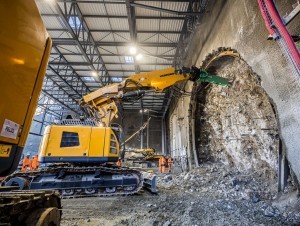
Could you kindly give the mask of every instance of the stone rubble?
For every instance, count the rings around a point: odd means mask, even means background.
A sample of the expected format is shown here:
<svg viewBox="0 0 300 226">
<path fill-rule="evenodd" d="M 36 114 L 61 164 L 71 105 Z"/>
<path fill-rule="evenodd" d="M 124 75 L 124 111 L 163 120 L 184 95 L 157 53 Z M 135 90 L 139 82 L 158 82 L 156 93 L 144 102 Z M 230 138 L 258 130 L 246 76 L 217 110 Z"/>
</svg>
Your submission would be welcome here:
<svg viewBox="0 0 300 226">
<path fill-rule="evenodd" d="M 188 173 L 174 174 L 159 174 L 158 179 L 159 195 L 152 195 L 147 192 L 139 195 L 106 199 L 104 198 L 96 198 L 81 200 L 63 200 L 64 209 L 73 208 L 78 204 L 83 205 L 81 210 L 66 211 L 64 212 L 62 225 L 123 225 L 138 226 L 142 225 L 157 226 L 169 226 L 184 225 L 188 226 L 217 225 L 273 225 L 300 225 L 300 203 L 297 192 L 292 185 L 289 185 L 284 197 L 277 194 L 276 180 L 265 179 L 263 172 L 253 172 L 250 174 L 244 174 L 239 172 L 235 169 L 222 164 L 214 163 L 206 163 Z M 88 217 L 89 222 L 85 221 Z"/>
</svg>

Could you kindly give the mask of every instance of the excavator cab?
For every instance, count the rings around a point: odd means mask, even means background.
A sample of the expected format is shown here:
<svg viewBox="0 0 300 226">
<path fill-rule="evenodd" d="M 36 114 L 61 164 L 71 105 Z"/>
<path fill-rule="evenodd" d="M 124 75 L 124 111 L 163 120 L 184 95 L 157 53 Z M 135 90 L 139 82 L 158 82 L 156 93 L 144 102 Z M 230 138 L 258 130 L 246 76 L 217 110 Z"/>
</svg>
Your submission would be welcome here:
<svg viewBox="0 0 300 226">
<path fill-rule="evenodd" d="M 79 163 L 81 164 L 86 163 L 98 163 L 117 162 L 119 155 L 119 144 L 118 139 L 112 127 L 83 126 L 53 125 L 46 127 L 42 140 L 39 152 L 39 161 L 42 163 L 56 163 L 60 162 Z"/>
</svg>

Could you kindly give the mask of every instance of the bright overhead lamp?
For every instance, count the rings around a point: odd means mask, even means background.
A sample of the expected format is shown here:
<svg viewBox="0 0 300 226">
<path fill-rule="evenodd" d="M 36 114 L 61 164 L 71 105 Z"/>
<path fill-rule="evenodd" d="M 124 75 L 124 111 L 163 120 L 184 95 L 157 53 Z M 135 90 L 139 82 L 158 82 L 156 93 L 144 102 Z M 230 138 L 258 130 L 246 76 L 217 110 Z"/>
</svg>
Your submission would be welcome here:
<svg viewBox="0 0 300 226">
<path fill-rule="evenodd" d="M 138 61 L 142 59 L 143 57 L 143 55 L 142 54 L 138 54 L 136 57 L 136 61 L 137 59 Z"/>
<path fill-rule="evenodd" d="M 93 71 L 92 74 L 95 78 L 97 75 L 98 75 L 96 71 Z"/>
<path fill-rule="evenodd" d="M 134 55 L 138 52 L 137 51 L 136 47 L 130 47 L 130 54 Z"/>
</svg>

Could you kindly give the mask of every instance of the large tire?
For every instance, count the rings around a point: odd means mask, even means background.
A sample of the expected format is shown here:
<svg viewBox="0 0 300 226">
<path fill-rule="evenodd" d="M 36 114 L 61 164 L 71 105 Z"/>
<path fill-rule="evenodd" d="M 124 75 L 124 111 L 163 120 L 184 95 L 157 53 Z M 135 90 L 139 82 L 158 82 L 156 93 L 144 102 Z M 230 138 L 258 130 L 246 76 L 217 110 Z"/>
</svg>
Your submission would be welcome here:
<svg viewBox="0 0 300 226">
<path fill-rule="evenodd" d="M 54 207 L 50 208 L 42 208 L 38 209 L 31 213 L 31 214 L 26 220 L 25 224 L 29 226 L 33 225 L 36 226 L 59 226 L 60 224 L 60 210 Z"/>
</svg>

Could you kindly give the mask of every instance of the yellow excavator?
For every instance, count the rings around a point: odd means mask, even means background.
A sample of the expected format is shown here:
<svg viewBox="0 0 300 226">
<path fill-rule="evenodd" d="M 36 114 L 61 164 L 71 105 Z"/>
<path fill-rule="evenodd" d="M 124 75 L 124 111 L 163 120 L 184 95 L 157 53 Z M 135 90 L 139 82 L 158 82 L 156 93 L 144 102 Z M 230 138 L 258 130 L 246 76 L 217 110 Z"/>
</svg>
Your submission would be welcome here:
<svg viewBox="0 0 300 226">
<path fill-rule="evenodd" d="M 0 6 L 0 86 L 0 155 L 0 177 L 7 176 L 17 169 L 30 128 L 42 87 L 49 57 L 51 49 L 51 39 L 47 32 L 34 0 L 15 0 L 13 1 L 1 1 Z M 61 209 L 60 198 L 58 193 L 54 191 L 14 191 L 19 187 L 10 186 L 8 187 L 0 187 L 0 225 L 42 225 L 47 223 L 55 225 L 59 225 L 61 213 L 59 209 Z"/>
<path fill-rule="evenodd" d="M 162 157 L 164 157 L 164 155 L 154 152 L 156 151 L 152 148 L 141 149 L 135 148 L 130 148 L 125 150 L 125 153 L 128 153 L 133 154 L 129 157 L 124 159 L 127 160 L 132 161 L 136 163 L 142 163 L 153 162 L 157 162 L 158 164 L 158 160 Z"/>
<path fill-rule="evenodd" d="M 137 193 L 143 186 L 144 182 L 143 173 L 137 170 L 118 166 L 115 164 L 121 157 L 119 134 L 121 129 L 114 124 L 113 120 L 118 117 L 118 103 L 140 98 L 148 92 L 162 92 L 166 89 L 180 82 L 190 80 L 200 82 L 206 82 L 215 83 L 221 85 L 228 85 L 228 80 L 208 73 L 193 66 L 189 68 L 184 67 L 179 70 L 171 68 L 133 75 L 129 77 L 120 83 L 111 84 L 101 88 L 83 97 L 79 103 L 87 119 L 66 119 L 57 124 L 46 127 L 41 143 L 39 153 L 39 159 L 40 163 L 53 164 L 36 171 L 19 171 L 7 177 L 4 181 L 6 186 L 17 186 L 21 189 L 40 189 L 45 190 L 52 189 L 59 190 L 62 196 L 76 197 L 89 196 L 94 196 L 127 195 Z"/>
</svg>

